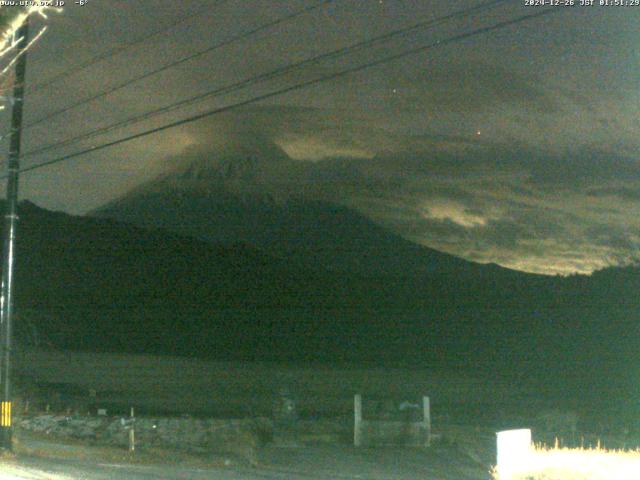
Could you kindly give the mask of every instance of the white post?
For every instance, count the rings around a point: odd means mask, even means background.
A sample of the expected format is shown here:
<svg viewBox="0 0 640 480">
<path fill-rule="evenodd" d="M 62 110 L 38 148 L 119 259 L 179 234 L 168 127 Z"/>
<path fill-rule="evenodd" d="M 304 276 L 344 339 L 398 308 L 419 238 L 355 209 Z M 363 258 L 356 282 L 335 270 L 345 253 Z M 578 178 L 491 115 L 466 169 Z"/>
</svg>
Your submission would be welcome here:
<svg viewBox="0 0 640 480">
<path fill-rule="evenodd" d="M 431 427 L 430 400 L 431 399 L 427 396 L 423 396 L 423 417 L 424 427 L 426 432 L 425 445 L 428 446 L 430 445 Z"/>
<path fill-rule="evenodd" d="M 359 447 L 361 446 L 362 438 L 362 398 L 360 394 L 356 394 L 354 397 L 354 446 Z"/>
<path fill-rule="evenodd" d="M 134 409 L 135 408 L 131 407 L 130 416 L 132 421 L 129 432 L 129 451 L 134 453 L 135 449 L 135 432 L 134 413 Z"/>
<path fill-rule="evenodd" d="M 532 460 L 531 433 L 531 429 L 519 429 L 517 430 L 512 430 L 497 432 L 497 471 L 501 480 L 510 480 L 517 472 L 526 472 Z"/>
</svg>

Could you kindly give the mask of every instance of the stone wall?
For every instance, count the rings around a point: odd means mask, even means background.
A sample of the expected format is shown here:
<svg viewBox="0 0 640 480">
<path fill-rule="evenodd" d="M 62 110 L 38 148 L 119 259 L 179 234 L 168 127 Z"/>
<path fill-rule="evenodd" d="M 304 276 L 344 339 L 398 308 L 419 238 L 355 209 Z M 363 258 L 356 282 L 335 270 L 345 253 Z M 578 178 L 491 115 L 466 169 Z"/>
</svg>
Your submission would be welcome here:
<svg viewBox="0 0 640 480">
<path fill-rule="evenodd" d="M 227 453 L 252 461 L 259 446 L 269 440 L 273 433 L 273 426 L 271 420 L 265 418 L 249 419 L 201 419 L 176 417 L 148 418 L 136 418 L 134 424 L 136 448 L 155 447 L 178 449 L 198 453 Z M 42 414 L 16 418 L 14 423 L 17 429 L 48 435 L 53 437 L 85 440 L 89 443 L 110 445 L 127 448 L 129 444 L 129 431 L 131 423 L 129 418 L 102 416 L 71 416 Z"/>
</svg>

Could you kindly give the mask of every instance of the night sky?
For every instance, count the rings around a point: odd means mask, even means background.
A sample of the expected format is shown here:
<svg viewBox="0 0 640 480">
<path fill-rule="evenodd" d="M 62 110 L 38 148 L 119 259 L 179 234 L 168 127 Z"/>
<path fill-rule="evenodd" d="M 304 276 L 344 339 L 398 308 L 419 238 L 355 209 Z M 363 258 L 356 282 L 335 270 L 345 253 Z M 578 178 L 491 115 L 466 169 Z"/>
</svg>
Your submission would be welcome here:
<svg viewBox="0 0 640 480">
<path fill-rule="evenodd" d="M 490 262 L 525 271 L 568 274 L 636 261 L 640 239 L 640 78 L 640 7 L 595 7 L 554 7 L 556 13 L 433 49 L 353 74 L 22 175 L 21 195 L 44 207 L 80 214 L 93 210 L 194 154 L 213 157 L 233 145 L 251 143 L 253 150 L 268 152 L 274 144 L 301 163 L 333 173 L 332 181 L 314 183 L 294 174 L 278 177 L 277 187 L 351 206 L 413 241 L 475 261 Z M 90 0 L 83 8 L 70 3 L 62 12 L 33 22 L 34 31 L 46 23 L 50 28 L 29 54 L 27 82 L 31 85 L 53 78 L 105 51 L 140 38 L 191 13 L 202 12 L 161 35 L 26 95 L 26 124 L 63 107 L 239 33 L 317 3 L 313 1 L 246 1 Z M 24 152 L 298 61 L 434 17 L 483 3 L 475 0 L 336 0 L 318 9 L 139 82 L 24 131 Z M 340 59 L 317 64 L 280 78 L 173 112 L 78 144 L 23 160 L 27 166 L 305 80 L 495 23 L 542 10 L 514 0 L 472 17 L 425 29 Z M 1 113 L 4 131 L 9 117 L 8 109 Z"/>
</svg>

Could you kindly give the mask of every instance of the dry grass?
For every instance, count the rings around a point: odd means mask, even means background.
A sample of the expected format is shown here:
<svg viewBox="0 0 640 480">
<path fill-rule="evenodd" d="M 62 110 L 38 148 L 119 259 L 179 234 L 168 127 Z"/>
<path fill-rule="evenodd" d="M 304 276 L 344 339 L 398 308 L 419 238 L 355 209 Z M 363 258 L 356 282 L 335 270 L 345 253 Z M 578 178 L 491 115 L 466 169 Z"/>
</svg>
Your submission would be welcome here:
<svg viewBox="0 0 640 480">
<path fill-rule="evenodd" d="M 507 472 L 500 475 L 498 471 L 494 470 L 493 475 L 496 480 L 637 480 L 640 476 L 640 449 L 631 451 L 617 450 L 607 450 L 599 447 L 595 448 L 548 448 L 541 446 L 537 446 L 532 449 L 530 457 L 524 464 L 519 465 L 517 472 Z"/>
<path fill-rule="evenodd" d="M 135 406 L 140 414 L 183 413 L 197 416 L 218 417 L 271 416 L 274 396 L 283 387 L 289 388 L 296 397 L 298 409 L 301 415 L 317 418 L 353 414 L 353 394 L 359 392 L 365 397 L 393 397 L 403 399 L 429 395 L 441 405 L 458 404 L 464 399 L 465 409 L 472 405 L 485 405 L 494 402 L 497 395 L 504 400 L 516 396 L 520 399 L 526 392 L 513 390 L 507 383 L 501 384 L 454 370 L 350 367 L 339 367 L 319 364 L 297 365 L 239 362 L 208 361 L 173 357 L 161 357 L 145 355 L 100 354 L 30 350 L 15 353 L 16 381 L 24 379 L 35 382 L 72 386 L 77 390 L 95 390 L 97 394 L 96 402 L 110 411 L 128 412 L 131 405 Z"/>
<path fill-rule="evenodd" d="M 14 451 L 9 458 L 0 458 L 0 461 L 10 460 L 24 456 L 35 456 L 45 458 L 70 459 L 107 463 L 121 463 L 149 465 L 163 464 L 168 465 L 188 465 L 192 467 L 221 467 L 229 465 L 227 455 L 209 452 L 205 455 L 158 447 L 147 447 L 138 449 L 133 453 L 118 447 L 102 445 L 87 445 L 85 441 L 70 439 L 52 438 L 47 435 L 23 431 L 16 431 L 14 438 Z"/>
</svg>

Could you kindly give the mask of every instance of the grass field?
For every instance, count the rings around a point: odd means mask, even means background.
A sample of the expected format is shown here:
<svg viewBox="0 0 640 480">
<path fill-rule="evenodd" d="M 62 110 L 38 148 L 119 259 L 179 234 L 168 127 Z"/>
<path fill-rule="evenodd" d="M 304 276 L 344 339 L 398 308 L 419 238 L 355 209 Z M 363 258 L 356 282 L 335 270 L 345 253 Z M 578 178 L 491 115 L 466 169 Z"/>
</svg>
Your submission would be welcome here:
<svg viewBox="0 0 640 480">
<path fill-rule="evenodd" d="M 14 366 L 17 383 L 38 384 L 68 392 L 69 397 L 88 395 L 89 390 L 96 390 L 96 403 L 119 413 L 128 412 L 130 406 L 135 406 L 141 414 L 159 414 L 164 413 L 215 416 L 270 416 L 274 400 L 281 390 L 287 389 L 296 401 L 301 416 L 309 418 L 353 414 L 353 394 L 361 393 L 363 397 L 418 399 L 425 395 L 431 396 L 434 416 L 468 415 L 481 416 L 499 401 L 501 405 L 518 403 L 532 394 L 525 389 L 497 379 L 470 375 L 459 370 L 390 368 L 369 368 L 353 366 L 299 365 L 206 361 L 182 358 L 115 354 L 96 354 L 30 350 L 18 352 L 15 356 Z"/>
</svg>

